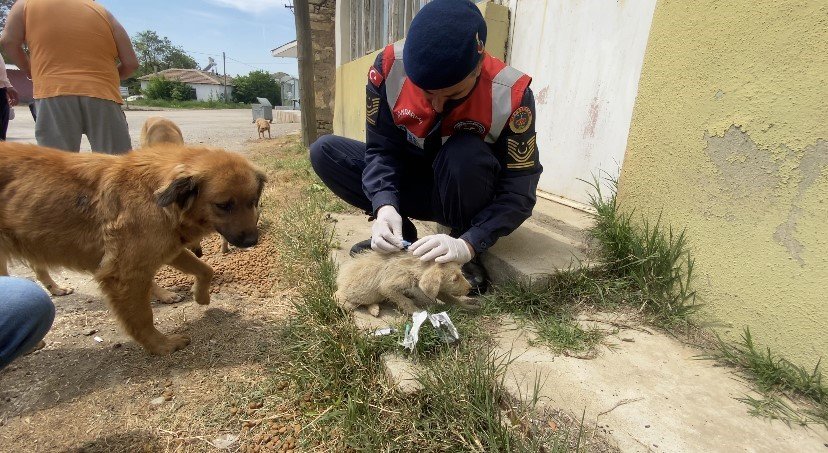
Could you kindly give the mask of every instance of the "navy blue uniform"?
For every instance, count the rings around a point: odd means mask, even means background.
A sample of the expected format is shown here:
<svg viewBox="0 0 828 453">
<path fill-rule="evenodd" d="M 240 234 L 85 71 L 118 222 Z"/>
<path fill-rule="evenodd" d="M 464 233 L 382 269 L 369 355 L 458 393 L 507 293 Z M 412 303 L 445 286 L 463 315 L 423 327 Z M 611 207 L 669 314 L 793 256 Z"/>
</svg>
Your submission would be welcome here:
<svg viewBox="0 0 828 453">
<path fill-rule="evenodd" d="M 512 232 L 530 216 L 536 200 L 536 188 L 542 170 L 536 148 L 534 123 L 535 111 L 534 100 L 531 90 L 527 87 L 519 104 L 522 112 L 528 111 L 528 122 L 518 128 L 506 123 L 495 143 L 486 143 L 477 133 L 456 128 L 446 140 L 445 131 L 441 132 L 442 119 L 466 100 L 449 101 L 420 148 L 403 128 L 395 124 L 387 98 L 385 81 L 378 84 L 368 81 L 367 93 L 366 143 L 331 135 L 323 136 L 311 146 L 311 163 L 323 182 L 342 199 L 372 215 L 383 205 L 393 205 L 403 217 L 436 222 L 451 228 L 453 237 L 460 237 L 470 243 L 478 254 L 486 250 L 501 237 Z M 404 221 L 404 238 L 412 241 L 412 225 Z M 381 72 L 383 66 L 383 53 L 375 60 L 374 69 Z"/>
</svg>

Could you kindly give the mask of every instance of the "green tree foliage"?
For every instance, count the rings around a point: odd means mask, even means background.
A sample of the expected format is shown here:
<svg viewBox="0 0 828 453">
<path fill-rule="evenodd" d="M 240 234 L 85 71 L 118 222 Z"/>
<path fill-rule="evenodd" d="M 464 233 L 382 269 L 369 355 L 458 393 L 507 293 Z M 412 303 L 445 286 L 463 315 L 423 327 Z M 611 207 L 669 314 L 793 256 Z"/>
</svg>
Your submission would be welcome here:
<svg viewBox="0 0 828 453">
<path fill-rule="evenodd" d="M 0 0 L 0 29 L 3 29 L 5 27 L 6 19 L 10 9 L 14 5 L 15 0 Z"/>
<path fill-rule="evenodd" d="M 171 41 L 166 37 L 160 37 L 155 31 L 147 30 L 136 34 L 132 40 L 134 48 L 140 64 L 139 69 L 135 72 L 137 77 L 167 69 L 173 68 L 188 69 L 194 69 L 198 67 L 197 62 L 178 46 L 173 45 Z"/>
<path fill-rule="evenodd" d="M 150 80 L 146 89 L 143 90 L 143 93 L 147 98 L 155 100 L 169 100 L 182 101 L 195 99 L 193 90 L 185 82 L 167 80 L 160 77 L 155 77 Z"/>
<path fill-rule="evenodd" d="M 134 35 L 132 41 L 139 63 L 139 67 L 132 77 L 124 81 L 125 85 L 129 87 L 132 93 L 140 92 L 140 83 L 137 79 L 142 76 L 170 68 L 185 69 L 198 69 L 198 63 L 179 46 L 174 45 L 167 37 L 160 37 L 155 31 L 145 30 Z"/>
<path fill-rule="evenodd" d="M 247 76 L 239 76 L 234 79 L 235 87 L 233 93 L 234 102 L 253 103 L 257 102 L 256 97 L 268 98 L 272 105 L 279 105 L 281 102 L 280 86 L 268 72 L 260 70 L 250 72 Z"/>
</svg>

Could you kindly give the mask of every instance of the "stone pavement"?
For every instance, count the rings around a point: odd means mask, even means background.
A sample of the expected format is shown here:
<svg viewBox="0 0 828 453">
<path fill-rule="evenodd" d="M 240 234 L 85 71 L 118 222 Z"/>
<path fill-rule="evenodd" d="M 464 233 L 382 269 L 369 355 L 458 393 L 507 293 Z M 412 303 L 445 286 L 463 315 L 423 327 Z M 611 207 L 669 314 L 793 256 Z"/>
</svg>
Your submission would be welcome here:
<svg viewBox="0 0 828 453">
<path fill-rule="evenodd" d="M 782 422 L 754 417 L 748 414 L 749 407 L 735 399 L 753 393 L 750 387 L 728 369 L 698 358 L 702 352 L 654 329 L 637 326 L 612 314 L 595 314 L 588 322 L 612 332 L 594 359 L 584 359 L 559 355 L 532 341 L 534 333 L 509 317 L 503 317 L 495 328 L 495 356 L 509 359 L 504 382 L 511 397 L 527 402 L 531 399 L 536 380 L 540 380 L 538 407 L 565 410 L 578 420 L 583 414 L 587 427 L 598 429 L 623 451 L 718 452 L 828 452 L 828 431 L 823 427 L 789 427 Z M 510 278 L 541 277 L 548 273 L 585 263 L 585 229 L 591 225 L 587 214 L 547 200 L 539 200 L 535 215 L 514 233 L 498 242 L 484 260 L 495 283 Z M 339 247 L 332 255 L 337 262 L 348 259 L 347 251 L 353 243 L 369 237 L 370 225 L 364 215 L 335 215 L 335 234 Z M 419 386 L 411 373 L 415 366 L 405 358 L 401 348 L 400 354 L 391 354 L 383 358 L 389 379 L 403 392 L 416 392 Z M 384 306 L 378 319 L 363 311 L 354 312 L 355 325 L 369 332 L 403 319 L 393 308 Z M 432 226 L 420 224 L 420 235 L 437 230 Z"/>
</svg>

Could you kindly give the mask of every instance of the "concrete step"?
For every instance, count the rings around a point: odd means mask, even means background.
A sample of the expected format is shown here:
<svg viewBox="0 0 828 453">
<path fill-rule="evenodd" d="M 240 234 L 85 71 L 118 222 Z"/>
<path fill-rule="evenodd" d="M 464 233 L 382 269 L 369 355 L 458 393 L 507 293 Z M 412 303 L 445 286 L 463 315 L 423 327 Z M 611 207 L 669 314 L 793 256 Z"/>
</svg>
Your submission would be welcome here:
<svg viewBox="0 0 828 453">
<path fill-rule="evenodd" d="M 505 372 L 504 385 L 511 396 L 524 401 L 531 399 L 535 383 L 539 381 L 538 407 L 565 410 L 580 420 L 583 413 L 585 425 L 596 427 L 602 435 L 626 452 L 828 452 L 828 431 L 822 426 L 800 427 L 748 415 L 748 406 L 736 399 L 747 395 L 756 396 L 751 387 L 727 368 L 715 366 L 713 362 L 699 359 L 700 351 L 658 331 L 638 327 L 620 330 L 606 338 L 607 346 L 601 346 L 597 357 L 589 360 L 553 354 L 541 344 L 536 343 L 534 333 L 508 317 L 500 320 L 495 327 L 495 353 L 509 357 L 510 362 Z M 611 315 L 592 314 L 591 322 L 610 332 L 622 325 L 633 322 Z"/>
</svg>

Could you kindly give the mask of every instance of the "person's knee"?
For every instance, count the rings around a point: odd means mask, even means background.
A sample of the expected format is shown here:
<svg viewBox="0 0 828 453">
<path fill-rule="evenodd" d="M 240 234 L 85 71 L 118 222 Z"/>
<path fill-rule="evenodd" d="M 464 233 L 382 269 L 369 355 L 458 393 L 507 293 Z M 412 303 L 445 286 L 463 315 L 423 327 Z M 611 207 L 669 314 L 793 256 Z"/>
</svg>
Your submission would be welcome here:
<svg viewBox="0 0 828 453">
<path fill-rule="evenodd" d="M 31 318 L 39 320 L 39 324 L 48 324 L 50 327 L 55 317 L 55 307 L 49 295 L 37 284 L 29 280 L 23 279 L 16 279 L 17 281 L 13 284 L 18 287 L 16 292 L 17 298 L 17 305 L 25 306 L 25 310 Z"/>
<path fill-rule="evenodd" d="M 331 153 L 335 140 L 335 136 L 331 135 L 323 135 L 310 145 L 309 159 L 313 168 L 319 173 L 319 169 L 324 167 L 332 161 Z"/>
<path fill-rule="evenodd" d="M 471 186 L 476 185 L 483 181 L 493 181 L 500 170 L 500 165 L 488 146 L 479 136 L 469 133 L 458 133 L 449 138 L 443 146 L 435 162 L 435 176 L 439 179 L 447 178 L 462 186 Z"/>
</svg>

